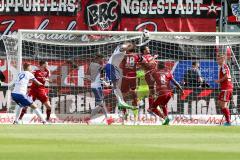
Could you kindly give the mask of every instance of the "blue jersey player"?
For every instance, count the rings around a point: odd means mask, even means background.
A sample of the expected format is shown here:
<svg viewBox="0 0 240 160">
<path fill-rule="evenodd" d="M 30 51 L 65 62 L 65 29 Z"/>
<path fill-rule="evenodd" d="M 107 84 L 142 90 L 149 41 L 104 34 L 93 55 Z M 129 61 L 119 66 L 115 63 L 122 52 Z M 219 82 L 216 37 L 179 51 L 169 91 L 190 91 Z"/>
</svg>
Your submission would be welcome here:
<svg viewBox="0 0 240 160">
<path fill-rule="evenodd" d="M 35 104 L 34 104 L 32 99 L 27 95 L 27 90 L 29 81 L 34 81 L 32 82 L 38 85 L 43 85 L 43 84 L 36 80 L 36 79 L 32 73 L 31 72 L 31 65 L 27 63 L 26 62 L 23 66 L 24 71 L 23 71 L 18 74 L 18 77 L 15 83 L 15 86 L 11 94 L 12 98 L 19 106 L 16 107 L 16 115 L 15 119 L 14 124 L 18 124 L 19 117 L 22 109 L 24 107 L 28 107 L 29 105 L 41 120 L 44 125 L 46 122 L 42 114 Z"/>
<path fill-rule="evenodd" d="M 113 53 L 109 59 L 107 64 L 106 65 L 105 70 L 106 68 L 106 76 L 109 81 L 111 81 L 111 82 L 113 86 L 113 90 L 118 102 L 118 105 L 125 108 L 131 109 L 135 109 L 134 107 L 127 104 L 123 99 L 122 93 L 119 87 L 119 79 L 120 81 L 122 74 L 121 76 L 120 69 L 120 65 L 122 61 L 127 54 L 129 50 L 134 50 L 135 46 L 134 44 L 130 43 L 124 43 L 123 45 L 117 46 Z"/>
<path fill-rule="evenodd" d="M 103 87 L 103 85 L 108 86 L 108 84 L 104 81 L 101 78 L 101 72 L 103 68 L 103 55 L 99 54 L 97 54 L 92 61 L 89 66 L 88 72 L 89 76 L 89 78 L 91 81 L 91 89 L 94 94 L 95 98 L 95 102 L 96 108 L 91 111 L 91 113 L 90 118 L 91 118 L 101 111 L 104 113 L 107 124 L 110 125 L 113 121 L 113 119 L 112 118 L 108 118 L 107 114 L 107 110 L 104 102 Z"/>
</svg>

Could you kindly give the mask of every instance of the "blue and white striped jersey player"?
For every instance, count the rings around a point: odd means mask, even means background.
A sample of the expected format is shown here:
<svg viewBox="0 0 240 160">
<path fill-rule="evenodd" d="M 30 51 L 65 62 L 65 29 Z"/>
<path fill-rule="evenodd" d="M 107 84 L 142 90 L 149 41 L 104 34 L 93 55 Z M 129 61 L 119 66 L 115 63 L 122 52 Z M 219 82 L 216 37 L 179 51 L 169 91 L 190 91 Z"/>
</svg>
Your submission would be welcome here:
<svg viewBox="0 0 240 160">
<path fill-rule="evenodd" d="M 109 81 L 111 81 L 113 88 L 114 93 L 117 98 L 118 103 L 119 107 L 123 107 L 129 109 L 133 109 L 135 110 L 136 108 L 126 103 L 123 98 L 122 93 L 119 87 L 119 79 L 120 81 L 122 74 L 121 76 L 120 69 L 120 65 L 122 61 L 127 54 L 129 50 L 133 50 L 135 49 L 135 45 L 131 43 L 124 43 L 123 45 L 117 46 L 113 53 L 109 59 L 107 64 L 106 65 L 105 69 L 106 71 L 106 76 Z"/>
<path fill-rule="evenodd" d="M 31 65 L 27 63 L 26 62 L 23 66 L 24 71 L 21 71 L 18 75 L 17 79 L 15 82 L 15 86 L 11 94 L 12 99 L 18 104 L 16 107 L 16 115 L 15 119 L 14 124 L 18 124 L 19 117 L 21 113 L 22 108 L 30 106 L 37 115 L 41 120 L 43 124 L 47 123 L 42 114 L 35 104 L 33 102 L 32 98 L 27 95 L 27 90 L 29 82 L 30 81 L 34 81 L 32 82 L 40 86 L 40 85 L 44 85 L 38 81 L 31 72 Z"/>
</svg>

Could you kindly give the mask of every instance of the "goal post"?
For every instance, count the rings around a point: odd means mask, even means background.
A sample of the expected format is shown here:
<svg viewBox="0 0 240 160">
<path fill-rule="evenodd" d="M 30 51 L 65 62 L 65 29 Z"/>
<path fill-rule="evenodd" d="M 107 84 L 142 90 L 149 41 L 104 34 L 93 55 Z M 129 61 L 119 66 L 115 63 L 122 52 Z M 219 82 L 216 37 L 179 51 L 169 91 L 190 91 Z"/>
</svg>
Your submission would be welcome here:
<svg viewBox="0 0 240 160">
<path fill-rule="evenodd" d="M 126 42 L 131 42 L 136 44 L 135 52 L 140 55 L 140 49 L 143 44 L 149 47 L 152 55 L 158 55 L 157 62 L 163 62 L 166 68 L 172 72 L 175 78 L 183 87 L 186 94 L 182 95 L 173 85 L 174 92 L 173 96 L 168 105 L 169 115 L 180 116 L 217 115 L 221 114 L 220 110 L 217 106 L 217 98 L 219 91 L 219 86 L 214 81 L 218 76 L 218 66 L 216 62 L 216 56 L 220 51 L 227 55 L 227 61 L 232 73 L 232 78 L 234 85 L 233 106 L 238 106 L 240 102 L 239 91 L 240 72 L 239 67 L 240 58 L 239 54 L 240 50 L 240 33 L 193 32 L 149 32 L 147 35 L 142 32 L 132 31 L 77 31 L 55 30 L 19 30 L 17 36 L 5 36 L 3 39 L 8 59 L 8 68 L 15 68 L 15 71 L 9 71 L 9 89 L 11 90 L 13 86 L 13 80 L 21 69 L 22 64 L 25 62 L 31 63 L 34 69 L 36 69 L 40 60 L 44 60 L 48 61 L 51 74 L 51 83 L 47 84 L 48 92 L 53 109 L 53 113 L 58 114 L 88 114 L 95 106 L 95 98 L 90 88 L 90 82 L 85 78 L 90 63 L 93 59 L 95 55 L 99 53 L 103 55 L 106 62 L 110 57 L 117 46 Z M 111 87 L 104 87 L 104 100 L 110 113 L 116 113 L 117 108 L 116 98 L 112 92 Z M 192 77 L 187 74 L 195 62 L 199 64 L 202 81 L 198 83 L 191 79 Z M 145 108 L 148 108 L 148 96 L 145 96 Z M 137 91 L 139 83 L 137 78 Z M 131 104 L 131 99 L 126 101 Z M 232 114 L 238 114 L 232 110 Z M 186 84 L 187 81 L 193 84 Z M 36 102 L 40 106 L 43 104 Z M 145 109 L 144 114 L 148 114 Z"/>
</svg>

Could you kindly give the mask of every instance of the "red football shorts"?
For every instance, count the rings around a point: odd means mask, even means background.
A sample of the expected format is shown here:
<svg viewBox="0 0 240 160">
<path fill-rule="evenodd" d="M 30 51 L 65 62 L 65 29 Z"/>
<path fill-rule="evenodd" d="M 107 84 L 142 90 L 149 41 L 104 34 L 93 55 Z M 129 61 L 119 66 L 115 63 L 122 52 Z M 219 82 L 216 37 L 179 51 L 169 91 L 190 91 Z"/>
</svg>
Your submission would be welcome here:
<svg viewBox="0 0 240 160">
<path fill-rule="evenodd" d="M 154 102 L 152 106 L 154 108 L 155 108 L 160 105 L 163 106 L 167 105 L 167 104 L 171 98 L 172 97 L 172 93 L 170 91 L 169 93 L 163 94 L 158 96 L 158 97 Z"/>
<path fill-rule="evenodd" d="M 229 102 L 231 100 L 232 94 L 233 91 L 231 90 L 221 90 L 220 94 L 219 92 L 218 100 L 225 102 Z"/>
<path fill-rule="evenodd" d="M 49 99 L 47 95 L 47 92 L 44 90 L 30 90 L 29 94 L 30 98 L 31 96 L 34 102 L 36 99 L 37 99 L 41 101 L 43 103 L 47 102 Z"/>
<path fill-rule="evenodd" d="M 122 78 L 122 80 L 121 89 L 122 93 L 126 93 L 130 91 L 131 90 L 135 90 L 136 89 L 136 85 L 137 81 L 136 83 L 136 78 L 124 78 L 126 77 Z"/>
</svg>

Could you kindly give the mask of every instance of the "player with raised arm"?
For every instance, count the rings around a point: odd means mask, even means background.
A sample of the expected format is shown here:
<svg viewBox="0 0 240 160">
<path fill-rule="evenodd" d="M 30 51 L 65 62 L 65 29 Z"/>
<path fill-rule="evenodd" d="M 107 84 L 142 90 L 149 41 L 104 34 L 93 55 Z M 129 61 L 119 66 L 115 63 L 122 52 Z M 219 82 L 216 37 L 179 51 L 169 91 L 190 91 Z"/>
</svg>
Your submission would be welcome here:
<svg viewBox="0 0 240 160">
<path fill-rule="evenodd" d="M 33 73 L 36 79 L 44 85 L 39 86 L 34 83 L 32 84 L 30 89 L 29 96 L 32 97 L 33 101 L 34 101 L 37 99 L 41 101 L 42 103 L 46 108 L 46 120 L 49 121 L 50 119 L 51 109 L 51 105 L 49 99 L 47 95 L 47 88 L 44 86 L 47 81 L 49 81 L 50 73 L 49 69 L 48 68 L 48 62 L 44 60 L 41 60 L 39 63 L 39 69 L 35 70 Z M 27 107 L 25 107 L 24 109 L 23 107 L 21 114 L 19 118 L 21 120 L 25 113 L 26 113 L 27 109 Z"/>
<path fill-rule="evenodd" d="M 104 113 L 107 124 L 110 125 L 113 121 L 113 119 L 112 118 L 108 118 L 107 114 L 107 110 L 105 105 L 103 91 L 103 85 L 108 85 L 106 82 L 101 79 L 101 73 L 103 69 L 103 55 L 99 54 L 96 54 L 92 62 L 90 63 L 88 71 L 89 77 L 89 78 L 91 81 L 91 89 L 94 94 L 95 98 L 95 102 L 96 108 L 91 111 L 90 119 L 91 118 L 101 111 Z"/>
<path fill-rule="evenodd" d="M 119 81 L 121 78 L 120 68 L 120 64 L 126 55 L 129 54 L 128 50 L 133 50 L 135 46 L 131 43 L 124 43 L 123 45 L 117 46 L 112 55 L 109 59 L 108 62 L 105 67 L 106 71 L 106 76 L 109 81 L 111 81 L 114 93 L 116 97 L 118 102 L 118 106 L 121 107 L 129 109 L 135 109 L 133 106 L 129 105 L 124 101 L 122 93 L 119 87 Z"/>
<path fill-rule="evenodd" d="M 157 58 L 157 54 L 156 56 L 152 56 L 150 53 L 150 51 L 149 47 L 145 45 L 146 46 L 142 46 L 140 49 L 142 55 L 142 59 L 140 64 L 143 69 L 145 72 L 145 79 L 148 85 L 149 89 L 149 106 L 151 106 L 153 104 L 155 91 L 154 87 L 155 85 L 155 81 L 152 75 L 156 72 L 157 65 L 157 61 L 155 59 Z"/>
<path fill-rule="evenodd" d="M 227 64 L 226 63 L 226 56 L 221 54 L 218 54 L 217 58 L 217 62 L 220 67 L 219 74 L 219 79 L 217 80 L 215 80 L 215 82 L 220 84 L 220 87 L 221 91 L 218 97 L 218 104 L 222 111 L 225 117 L 226 122 L 223 124 L 226 126 L 230 126 L 231 124 L 230 116 L 229 103 L 231 99 L 233 91 L 233 83 L 232 85 L 230 70 Z"/>
<path fill-rule="evenodd" d="M 131 49 L 133 50 L 129 50 L 127 54 L 124 58 L 120 66 L 121 66 L 122 72 L 121 88 L 122 93 L 125 101 L 128 100 L 132 100 L 132 104 L 133 106 L 137 106 L 138 101 L 137 92 L 136 94 L 137 81 L 137 77 L 136 73 L 137 69 L 137 65 L 139 61 L 139 55 L 136 53 L 134 53 L 134 48 Z M 126 114 L 126 108 L 123 109 L 124 114 Z"/>
<path fill-rule="evenodd" d="M 29 81 L 33 81 L 34 84 L 38 86 L 43 86 L 43 84 L 37 80 L 31 72 L 31 65 L 27 63 L 26 62 L 23 66 L 24 71 L 23 71 L 18 74 L 18 79 L 16 80 L 14 89 L 11 94 L 12 99 L 19 105 L 16 109 L 16 115 L 15 119 L 14 124 L 18 124 L 19 117 L 21 113 L 22 108 L 24 108 L 30 106 L 37 115 L 41 120 L 43 124 L 47 123 L 42 114 L 35 104 L 34 104 L 32 99 L 27 95 L 27 90 Z"/>
<path fill-rule="evenodd" d="M 152 112 L 154 113 L 160 117 L 164 119 L 163 125 L 168 125 L 170 120 L 168 117 L 167 103 L 171 98 L 173 94 L 173 92 L 170 83 L 171 81 L 176 85 L 178 89 L 180 89 L 183 94 L 184 94 L 182 87 L 179 84 L 174 78 L 171 72 L 166 69 L 164 63 L 165 62 L 159 62 L 158 65 L 158 70 L 152 74 L 153 77 L 156 82 L 157 98 L 153 103 L 148 110 L 151 114 Z M 161 109 L 162 107 L 163 114 L 157 109 L 158 105 Z"/>
</svg>

